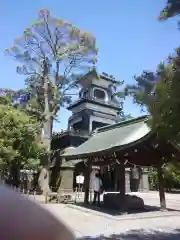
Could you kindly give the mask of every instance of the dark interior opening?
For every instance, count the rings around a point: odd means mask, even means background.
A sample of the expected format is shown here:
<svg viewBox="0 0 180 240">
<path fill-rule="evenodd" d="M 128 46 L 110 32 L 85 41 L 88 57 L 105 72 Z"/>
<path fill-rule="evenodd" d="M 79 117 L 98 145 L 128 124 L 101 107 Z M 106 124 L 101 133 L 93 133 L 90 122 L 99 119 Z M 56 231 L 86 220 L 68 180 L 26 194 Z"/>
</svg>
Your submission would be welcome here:
<svg viewBox="0 0 180 240">
<path fill-rule="evenodd" d="M 103 100 L 105 99 L 106 95 L 104 91 L 99 89 L 94 89 L 94 96 L 96 99 Z"/>
<path fill-rule="evenodd" d="M 104 123 L 95 121 L 93 121 L 92 124 L 92 131 L 98 128 L 109 125 L 109 124 Z"/>
<path fill-rule="evenodd" d="M 83 120 L 78 122 L 74 124 L 73 125 L 73 129 L 76 130 L 83 130 L 81 131 L 86 130 L 88 129 L 86 127 Z"/>
</svg>

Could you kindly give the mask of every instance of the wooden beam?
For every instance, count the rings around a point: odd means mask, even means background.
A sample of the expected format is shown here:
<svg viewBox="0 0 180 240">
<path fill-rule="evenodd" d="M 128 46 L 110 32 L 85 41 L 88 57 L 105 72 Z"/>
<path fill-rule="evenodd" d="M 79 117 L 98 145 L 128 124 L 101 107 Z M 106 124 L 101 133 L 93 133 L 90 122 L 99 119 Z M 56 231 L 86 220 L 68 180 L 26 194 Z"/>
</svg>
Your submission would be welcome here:
<svg viewBox="0 0 180 240">
<path fill-rule="evenodd" d="M 166 201 L 165 196 L 164 185 L 164 181 L 162 169 L 162 165 L 160 162 L 157 166 L 158 179 L 159 185 L 159 189 L 160 205 L 160 209 L 162 210 L 166 210 Z"/>
<path fill-rule="evenodd" d="M 125 167 L 124 162 L 121 162 L 121 164 L 119 164 L 119 175 L 120 179 L 119 177 L 120 183 L 120 194 L 123 198 L 125 195 Z"/>
<path fill-rule="evenodd" d="M 84 203 L 87 204 L 89 203 L 89 188 L 90 180 L 91 166 L 87 165 L 86 165 L 85 169 L 85 173 L 84 186 L 84 192 L 85 190 L 84 197 Z"/>
<path fill-rule="evenodd" d="M 121 201 L 120 207 L 120 211 L 122 212 L 126 212 L 127 208 L 126 210 L 125 196 L 126 192 L 125 191 L 126 187 L 125 189 L 125 168 L 124 161 L 121 161 L 118 168 L 119 172 L 119 182 L 120 198 L 120 203 Z"/>
</svg>

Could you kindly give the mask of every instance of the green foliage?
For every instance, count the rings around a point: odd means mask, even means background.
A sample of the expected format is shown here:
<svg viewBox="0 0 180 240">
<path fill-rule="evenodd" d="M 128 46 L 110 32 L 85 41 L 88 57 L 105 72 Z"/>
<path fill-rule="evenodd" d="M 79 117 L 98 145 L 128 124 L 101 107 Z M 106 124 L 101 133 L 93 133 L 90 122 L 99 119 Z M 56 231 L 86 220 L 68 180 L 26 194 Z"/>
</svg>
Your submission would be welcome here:
<svg viewBox="0 0 180 240">
<path fill-rule="evenodd" d="M 169 163 L 164 169 L 164 173 L 165 179 L 169 179 L 173 182 L 180 184 L 180 163 L 178 162 L 173 161 Z"/>
<path fill-rule="evenodd" d="M 180 78 L 179 71 L 175 71 L 174 66 L 174 65 L 171 61 L 171 63 L 161 65 L 159 68 L 160 69 L 159 74 L 159 81 L 155 86 L 155 96 L 153 101 L 149 102 L 148 107 L 148 109 L 152 117 L 151 124 L 153 129 L 159 133 L 162 137 L 167 139 L 168 140 L 178 141 L 179 143 L 179 132 L 180 134 L 179 119 L 180 115 L 179 110 L 180 102 L 179 95 L 180 87 L 179 80 Z"/>
<path fill-rule="evenodd" d="M 149 170 L 148 176 L 149 178 L 149 182 L 151 190 L 157 190 L 158 188 L 158 182 L 157 169 L 153 167 L 152 166 Z"/>
<path fill-rule="evenodd" d="M 14 99 L 15 95 L 22 93 L 22 90 L 18 90 L 16 91 L 11 89 L 1 88 L 0 89 L 0 94 L 1 92 L 0 97 L 0 104 L 8 105 L 12 105 L 13 101 L 13 97 Z"/>
<path fill-rule="evenodd" d="M 144 71 L 141 76 L 135 78 L 137 83 L 136 85 L 131 86 L 127 86 L 127 93 L 133 95 L 135 102 L 146 109 L 150 113 L 151 117 L 149 122 L 151 126 L 154 131 L 158 132 L 159 135 L 168 140 L 171 140 L 179 142 L 180 138 L 180 128 L 179 124 L 180 114 L 179 108 L 180 104 L 179 91 L 180 93 L 180 74 L 179 70 L 180 62 L 180 50 L 177 48 L 175 56 L 169 57 L 168 62 L 161 63 L 157 68 L 157 72 L 148 74 Z"/>
<path fill-rule="evenodd" d="M 44 152 L 38 144 L 37 139 L 37 135 L 39 132 L 39 127 L 35 120 L 27 115 L 23 112 L 11 106 L 0 104 L 0 123 L 1 121 L 0 130 L 0 165 L 1 169 L 5 169 L 13 164 L 14 161 L 16 161 L 20 167 L 25 165 L 30 167 L 34 167 L 34 165 L 39 164 L 40 155 Z"/>
<path fill-rule="evenodd" d="M 38 121 L 42 123 L 44 120 L 44 115 L 43 115 L 45 107 L 44 97 L 44 93 L 43 84 L 42 78 L 36 75 L 30 75 L 25 81 L 27 92 L 29 92 L 31 93 L 31 97 L 26 106 L 26 113 L 36 118 L 37 120 Z"/>
<path fill-rule="evenodd" d="M 170 191 L 173 189 L 171 188 L 178 188 L 176 187 L 180 185 L 180 163 L 172 161 L 173 162 L 168 163 L 163 169 L 164 181 L 165 188 Z M 158 189 L 158 182 L 157 169 L 153 167 L 149 169 L 149 180 L 151 188 L 151 189 L 156 190 Z"/>
<path fill-rule="evenodd" d="M 152 101 L 154 97 L 153 92 L 154 92 L 155 80 L 155 74 L 152 72 L 147 71 L 143 71 L 143 73 L 139 76 L 134 76 L 135 82 L 135 84 L 131 85 L 127 85 L 125 89 L 125 94 L 133 96 L 134 100 L 134 102 L 141 106 L 142 110 L 147 108 L 148 103 Z"/>
<path fill-rule="evenodd" d="M 166 6 L 164 8 L 161 12 L 158 18 L 160 19 L 158 20 L 165 20 L 169 18 L 180 14 L 180 0 L 167 0 L 166 2 Z"/>
</svg>

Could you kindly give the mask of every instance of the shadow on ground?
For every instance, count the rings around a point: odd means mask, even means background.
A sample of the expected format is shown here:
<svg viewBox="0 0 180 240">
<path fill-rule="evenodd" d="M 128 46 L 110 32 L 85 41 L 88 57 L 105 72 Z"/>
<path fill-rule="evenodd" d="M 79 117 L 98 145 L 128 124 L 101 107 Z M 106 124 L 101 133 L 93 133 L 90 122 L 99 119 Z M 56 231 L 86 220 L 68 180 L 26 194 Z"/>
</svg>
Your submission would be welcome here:
<svg viewBox="0 0 180 240">
<path fill-rule="evenodd" d="M 123 213 L 121 213 L 116 209 L 108 209 L 104 207 L 103 203 L 102 202 L 100 206 L 99 206 L 92 204 L 76 203 L 73 205 L 80 207 L 82 207 L 82 210 L 86 211 L 86 209 L 89 210 L 93 210 L 101 213 L 108 214 L 112 216 L 118 216 L 122 214 Z M 133 214 L 142 213 L 151 212 L 160 211 L 160 207 L 153 206 L 147 205 L 145 205 L 144 209 L 134 210 L 129 210 L 128 209 L 127 214 Z M 166 209 L 169 211 L 178 211 L 179 213 L 179 210 L 168 208 Z"/>
<path fill-rule="evenodd" d="M 146 230 L 140 229 L 142 230 L 134 230 L 128 231 L 124 233 L 118 234 L 113 234 L 109 236 L 105 236 L 103 235 L 95 237 L 87 236 L 79 238 L 76 239 L 80 240 L 155 240 L 153 239 L 162 240 L 179 240 L 180 238 L 180 229 L 173 230 L 172 232 L 164 232 L 157 230 L 158 231 L 150 230 Z"/>
</svg>

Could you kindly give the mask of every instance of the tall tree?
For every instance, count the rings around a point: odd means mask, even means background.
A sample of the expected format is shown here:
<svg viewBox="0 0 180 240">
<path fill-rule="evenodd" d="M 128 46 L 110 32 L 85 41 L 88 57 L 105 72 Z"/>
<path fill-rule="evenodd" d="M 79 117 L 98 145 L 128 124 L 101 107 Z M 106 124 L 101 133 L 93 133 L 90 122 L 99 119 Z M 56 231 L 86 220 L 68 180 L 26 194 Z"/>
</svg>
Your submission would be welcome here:
<svg viewBox="0 0 180 240">
<path fill-rule="evenodd" d="M 136 78 L 136 84 L 132 86 L 127 86 L 126 93 L 133 95 L 135 102 L 141 106 L 144 106 L 149 113 L 151 117 L 149 121 L 151 128 L 158 133 L 158 136 L 169 141 L 176 141 L 178 144 L 180 141 L 180 128 L 179 124 L 180 114 L 180 100 L 179 96 L 180 90 L 180 49 L 177 49 L 175 54 L 173 56 L 169 56 L 167 61 L 158 65 L 156 72 L 149 75 L 142 73 L 142 75 Z M 167 187 L 171 186 L 172 181 L 178 183 L 180 178 L 178 169 L 179 165 L 176 163 L 172 162 L 164 168 L 164 174 L 166 181 Z M 157 172 L 153 170 L 151 173 L 151 177 L 156 181 Z M 173 161 L 173 155 L 171 160 Z"/>
<path fill-rule="evenodd" d="M 171 17 L 173 17 L 180 14 L 180 0 L 167 0 L 166 2 L 166 6 L 164 8 L 160 13 L 159 18 L 158 16 L 159 20 L 165 20 Z"/>
<path fill-rule="evenodd" d="M 38 18 L 29 28 L 25 29 L 23 36 L 16 39 L 13 47 L 5 50 L 5 52 L 14 57 L 23 64 L 17 67 L 17 72 L 26 75 L 28 78 L 28 84 L 32 92 L 36 95 L 36 99 L 32 100 L 29 105 L 30 109 L 37 100 L 39 105 L 42 109 L 38 109 L 41 117 L 44 121 L 44 134 L 43 139 L 50 152 L 50 143 L 52 135 L 53 121 L 56 118 L 61 106 L 66 102 L 70 101 L 72 89 L 76 87 L 78 77 L 93 67 L 96 62 L 96 57 L 97 51 L 95 38 L 90 34 L 81 30 L 74 26 L 72 24 L 51 16 L 49 10 L 45 9 L 41 9 L 39 12 Z"/>
<path fill-rule="evenodd" d="M 160 135 L 161 135 L 167 139 L 179 142 L 180 140 L 180 132 L 179 121 L 180 115 L 179 111 L 180 101 L 179 95 L 180 89 L 180 85 L 179 81 L 180 77 L 180 51 L 178 48 L 175 55 L 169 58 L 169 62 L 159 66 L 159 81 L 156 85 L 155 96 L 153 104 L 149 104 L 149 110 L 152 116 L 152 121 L 151 123 L 153 128 L 158 131 Z"/>
<path fill-rule="evenodd" d="M 27 106 L 31 109 L 37 102 L 40 109 L 36 109 L 40 115 L 40 117 L 43 122 L 42 140 L 49 153 L 47 159 L 45 168 L 42 171 L 40 175 L 40 185 L 44 186 L 43 179 L 48 179 L 49 173 L 48 169 L 51 162 L 51 144 L 53 124 L 53 120 L 56 118 L 59 111 L 64 102 L 70 101 L 72 89 L 76 87 L 78 78 L 95 66 L 97 51 L 95 38 L 90 34 L 81 30 L 69 23 L 51 16 L 50 11 L 46 9 L 41 9 L 39 12 L 38 18 L 29 28 L 25 29 L 23 36 L 19 38 L 15 39 L 15 43 L 13 47 L 5 50 L 6 53 L 12 56 L 17 60 L 23 64 L 17 67 L 17 72 L 27 76 L 30 93 L 34 96 L 36 96 Z M 49 192 L 49 186 L 46 185 L 45 189 Z"/>
</svg>

